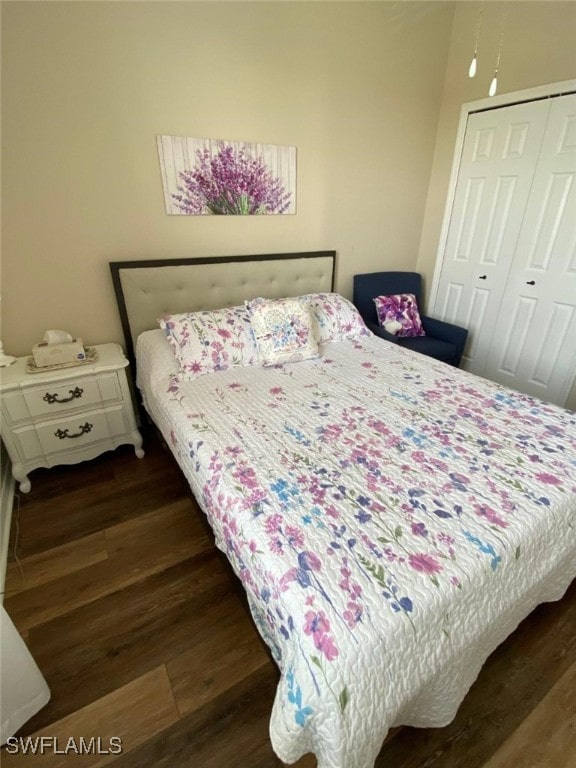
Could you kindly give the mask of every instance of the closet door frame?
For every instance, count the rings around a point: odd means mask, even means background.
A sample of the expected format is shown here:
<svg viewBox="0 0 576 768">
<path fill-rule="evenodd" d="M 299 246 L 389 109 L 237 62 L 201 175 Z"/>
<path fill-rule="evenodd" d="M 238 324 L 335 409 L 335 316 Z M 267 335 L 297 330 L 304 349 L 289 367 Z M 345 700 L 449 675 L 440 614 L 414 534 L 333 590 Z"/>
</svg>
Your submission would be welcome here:
<svg viewBox="0 0 576 768">
<path fill-rule="evenodd" d="M 503 94 L 463 104 L 460 114 L 447 196 L 433 278 L 428 303 L 432 310 L 429 314 L 434 315 L 448 239 L 449 230 L 454 204 L 460 164 L 468 122 L 468 118 L 471 113 L 514 105 L 519 103 L 543 99 L 576 92 L 576 80 L 569 80 Z"/>
</svg>

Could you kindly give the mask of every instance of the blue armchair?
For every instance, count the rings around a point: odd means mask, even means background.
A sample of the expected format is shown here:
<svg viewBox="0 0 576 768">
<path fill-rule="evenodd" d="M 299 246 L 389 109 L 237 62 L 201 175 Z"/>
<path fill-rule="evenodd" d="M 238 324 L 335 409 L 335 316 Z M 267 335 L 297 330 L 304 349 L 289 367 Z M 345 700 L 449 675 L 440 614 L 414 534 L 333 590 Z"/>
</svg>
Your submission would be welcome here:
<svg viewBox="0 0 576 768">
<path fill-rule="evenodd" d="M 427 335 L 418 337 L 398 337 L 389 333 L 379 325 L 375 305 L 373 299 L 378 296 L 401 294 L 414 294 L 420 309 L 421 305 L 422 279 L 420 274 L 412 272 L 376 272 L 354 275 L 353 302 L 369 328 L 379 337 L 447 363 L 456 367 L 460 365 L 468 334 L 467 329 L 420 314 L 424 330 Z"/>
</svg>

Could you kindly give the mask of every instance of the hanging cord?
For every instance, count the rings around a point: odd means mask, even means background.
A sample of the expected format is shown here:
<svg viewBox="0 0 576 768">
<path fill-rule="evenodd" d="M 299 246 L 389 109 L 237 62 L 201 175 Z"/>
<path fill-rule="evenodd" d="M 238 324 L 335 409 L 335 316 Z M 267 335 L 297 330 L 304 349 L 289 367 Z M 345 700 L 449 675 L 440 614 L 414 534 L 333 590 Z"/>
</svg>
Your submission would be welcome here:
<svg viewBox="0 0 576 768">
<path fill-rule="evenodd" d="M 495 96 L 497 89 L 497 80 L 503 45 L 508 8 L 505 3 L 502 14 L 501 31 L 497 59 L 493 78 L 490 85 L 489 94 L 491 96 Z"/>
<path fill-rule="evenodd" d="M 16 507 L 15 514 L 13 518 L 15 530 L 15 535 L 13 549 L 13 558 L 17 565 L 20 572 L 22 583 L 22 587 L 24 587 L 25 577 L 24 570 L 18 555 L 18 545 L 20 533 L 20 497 L 18 493 L 15 493 Z M 1 594 L 5 595 L 5 589 Z"/>
<path fill-rule="evenodd" d="M 485 0 L 481 0 L 476 25 L 474 40 L 474 53 L 472 61 L 471 61 L 468 74 L 471 79 L 475 76 L 477 67 L 477 57 L 479 41 L 482 23 Z"/>
</svg>

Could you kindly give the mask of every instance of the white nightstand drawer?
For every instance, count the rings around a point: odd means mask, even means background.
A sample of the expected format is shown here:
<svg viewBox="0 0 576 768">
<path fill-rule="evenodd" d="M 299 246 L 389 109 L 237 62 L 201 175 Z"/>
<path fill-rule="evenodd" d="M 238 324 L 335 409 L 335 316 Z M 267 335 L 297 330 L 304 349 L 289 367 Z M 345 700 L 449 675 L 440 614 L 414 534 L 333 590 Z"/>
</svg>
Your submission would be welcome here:
<svg viewBox="0 0 576 768">
<path fill-rule="evenodd" d="M 24 462 L 33 461 L 48 457 L 52 457 L 49 463 L 59 463 L 53 458 L 59 455 L 65 460 L 67 451 L 77 455 L 83 448 L 96 443 L 102 443 L 102 451 L 115 447 L 118 441 L 116 439 L 129 433 L 131 426 L 129 415 L 122 405 L 110 407 L 103 411 L 95 411 L 60 420 L 55 420 L 21 427 L 13 431 L 12 436 L 20 461 Z"/>
<path fill-rule="evenodd" d="M 19 448 L 23 462 L 42 456 L 87 445 L 109 437 L 108 423 L 104 412 L 91 412 L 66 419 L 50 421 L 20 428 L 14 431 L 13 435 Z"/>
<path fill-rule="evenodd" d="M 108 373 L 97 378 L 85 377 L 58 384 L 49 384 L 38 387 L 33 387 L 23 390 L 23 396 L 31 416 L 49 415 L 79 407 L 85 407 L 112 400 L 121 400 L 121 394 L 118 384 L 118 379 L 116 373 Z"/>
<path fill-rule="evenodd" d="M 111 436 L 110 425 L 117 434 L 125 432 L 127 428 L 122 417 L 122 407 L 114 410 L 108 415 L 105 411 L 88 412 L 68 418 L 37 425 L 36 431 L 44 453 L 48 454 L 68 448 L 77 447 L 107 439 Z M 119 423 L 115 423 L 119 417 Z"/>
</svg>

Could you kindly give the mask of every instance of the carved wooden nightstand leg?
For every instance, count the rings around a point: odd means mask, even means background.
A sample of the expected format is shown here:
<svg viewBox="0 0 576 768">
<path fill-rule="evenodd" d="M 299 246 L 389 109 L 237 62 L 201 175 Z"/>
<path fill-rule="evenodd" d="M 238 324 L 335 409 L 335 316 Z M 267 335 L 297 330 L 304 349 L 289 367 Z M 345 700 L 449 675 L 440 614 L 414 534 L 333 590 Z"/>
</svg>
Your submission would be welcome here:
<svg viewBox="0 0 576 768">
<path fill-rule="evenodd" d="M 12 474 L 14 478 L 19 484 L 19 488 L 20 492 L 25 493 L 29 493 L 31 489 L 31 482 L 28 477 L 24 469 L 23 465 L 19 464 L 13 464 L 12 469 Z"/>
</svg>

